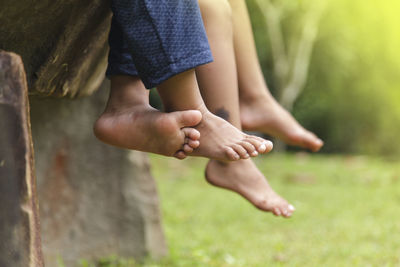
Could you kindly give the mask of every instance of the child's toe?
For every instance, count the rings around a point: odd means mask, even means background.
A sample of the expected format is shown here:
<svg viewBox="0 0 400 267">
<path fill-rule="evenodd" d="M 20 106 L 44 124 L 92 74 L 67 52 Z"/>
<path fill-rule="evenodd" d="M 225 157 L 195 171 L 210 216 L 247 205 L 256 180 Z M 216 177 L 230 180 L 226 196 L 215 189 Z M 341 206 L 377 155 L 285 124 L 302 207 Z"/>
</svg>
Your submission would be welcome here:
<svg viewBox="0 0 400 267">
<path fill-rule="evenodd" d="M 183 149 L 184 152 L 187 153 L 192 153 L 193 152 L 193 148 L 187 144 L 184 144 Z"/>
<path fill-rule="evenodd" d="M 184 151 L 180 150 L 174 154 L 174 157 L 181 160 L 185 159 L 187 156 Z"/>
<path fill-rule="evenodd" d="M 274 215 L 279 216 L 281 215 L 281 212 L 279 208 L 277 207 L 273 208 L 273 211 L 272 211 Z"/>
<path fill-rule="evenodd" d="M 230 147 L 226 147 L 225 152 L 225 154 L 228 160 L 233 161 L 239 160 L 240 158 L 239 154 L 232 148 Z"/>
<path fill-rule="evenodd" d="M 189 145 L 191 148 L 195 149 L 199 147 L 200 146 L 200 142 L 197 140 L 188 139 L 187 143 L 186 141 L 185 143 Z"/>
<path fill-rule="evenodd" d="M 258 153 L 256 149 L 253 144 L 250 143 L 245 141 L 243 141 L 238 144 L 241 145 L 245 150 L 246 148 L 247 153 L 251 156 L 253 157 L 258 155 Z"/>
<path fill-rule="evenodd" d="M 193 128 L 185 127 L 186 128 L 182 128 L 183 133 L 185 134 L 185 137 L 187 137 L 193 140 L 199 140 L 200 138 L 200 132 L 197 130 Z"/>
<path fill-rule="evenodd" d="M 232 147 L 240 157 L 240 158 L 245 159 L 249 158 L 250 157 L 249 155 L 244 147 L 238 144 L 233 144 Z"/>
</svg>

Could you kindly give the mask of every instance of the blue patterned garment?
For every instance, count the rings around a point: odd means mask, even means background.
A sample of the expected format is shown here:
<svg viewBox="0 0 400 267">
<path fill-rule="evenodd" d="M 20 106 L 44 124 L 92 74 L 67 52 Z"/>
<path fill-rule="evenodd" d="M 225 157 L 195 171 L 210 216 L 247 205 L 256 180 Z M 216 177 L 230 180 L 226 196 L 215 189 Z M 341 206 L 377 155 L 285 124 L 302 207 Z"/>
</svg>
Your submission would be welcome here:
<svg viewBox="0 0 400 267">
<path fill-rule="evenodd" d="M 174 75 L 207 63 L 213 60 L 198 5 L 197 0 L 112 0 L 113 17 L 109 39 L 110 50 L 109 57 L 109 63 L 106 76 L 121 74 L 128 75 L 139 75 L 147 89 L 156 86 Z"/>
</svg>

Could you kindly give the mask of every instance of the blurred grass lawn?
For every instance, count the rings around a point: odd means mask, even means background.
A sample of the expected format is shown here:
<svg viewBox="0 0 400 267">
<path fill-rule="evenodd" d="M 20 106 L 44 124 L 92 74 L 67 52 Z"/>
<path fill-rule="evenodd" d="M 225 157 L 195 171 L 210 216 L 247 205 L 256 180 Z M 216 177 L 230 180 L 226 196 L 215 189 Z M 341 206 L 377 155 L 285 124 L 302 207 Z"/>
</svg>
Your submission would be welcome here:
<svg viewBox="0 0 400 267">
<path fill-rule="evenodd" d="M 157 180 L 162 206 L 164 224 L 170 252 L 168 257 L 161 261 L 148 260 L 140 266 L 317 266 L 400 266 L 400 163 L 364 157 L 328 156 L 302 154 L 283 155 L 276 154 L 257 158 L 256 163 L 269 180 L 275 190 L 294 204 L 297 209 L 292 219 L 277 218 L 270 214 L 258 211 L 238 195 L 209 185 L 204 181 L 203 174 L 206 160 L 193 158 L 182 161 L 155 156 L 151 157 L 153 173 Z"/>
</svg>

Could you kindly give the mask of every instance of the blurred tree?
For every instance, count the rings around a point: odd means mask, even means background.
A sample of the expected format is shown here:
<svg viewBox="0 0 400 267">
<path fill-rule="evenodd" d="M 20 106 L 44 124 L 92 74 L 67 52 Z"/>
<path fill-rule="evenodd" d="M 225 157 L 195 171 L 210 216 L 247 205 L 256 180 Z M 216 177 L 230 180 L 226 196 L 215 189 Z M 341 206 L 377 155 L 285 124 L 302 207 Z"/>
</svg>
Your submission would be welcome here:
<svg viewBox="0 0 400 267">
<path fill-rule="evenodd" d="M 321 1 L 314 5 L 308 3 L 309 8 L 303 19 L 304 20 L 299 39 L 295 40 L 283 37 L 282 26 L 282 13 L 285 10 L 282 4 L 274 4 L 269 0 L 256 0 L 257 5 L 262 11 L 265 21 L 270 43 L 274 68 L 274 74 L 276 83 L 276 87 L 278 91 L 278 100 L 287 110 L 291 111 L 296 100 L 303 90 L 307 80 L 309 65 L 311 59 L 312 51 L 316 38 L 318 30 L 318 24 L 327 2 Z"/>
</svg>

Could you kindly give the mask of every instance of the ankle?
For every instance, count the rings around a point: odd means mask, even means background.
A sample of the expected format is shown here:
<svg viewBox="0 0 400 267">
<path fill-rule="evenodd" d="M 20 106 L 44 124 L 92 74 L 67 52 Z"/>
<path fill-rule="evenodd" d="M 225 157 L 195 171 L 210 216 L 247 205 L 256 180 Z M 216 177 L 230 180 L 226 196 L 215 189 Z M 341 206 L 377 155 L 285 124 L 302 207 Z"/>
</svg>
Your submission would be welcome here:
<svg viewBox="0 0 400 267">
<path fill-rule="evenodd" d="M 140 78 L 132 76 L 111 76 L 111 87 L 109 99 L 107 104 L 107 108 L 114 108 L 116 109 L 128 107 L 137 106 L 149 105 L 149 92 L 144 86 L 140 79 Z"/>
<path fill-rule="evenodd" d="M 157 89 L 161 98 L 166 112 L 180 111 L 189 110 L 198 110 L 202 112 L 206 110 L 205 105 L 201 96 L 198 86 L 195 74 L 194 69 L 192 69 L 185 72 L 176 75 L 170 78 L 159 85 Z"/>
<path fill-rule="evenodd" d="M 162 99 L 163 101 L 164 111 L 168 113 L 171 112 L 179 111 L 192 110 L 196 110 L 200 111 L 202 115 L 206 114 L 209 111 L 203 101 L 187 102 L 181 104 L 182 100 L 180 99 L 178 103 L 164 101 L 164 99 Z"/>
<path fill-rule="evenodd" d="M 263 102 L 267 101 L 268 102 L 273 101 L 273 98 L 271 94 L 267 91 L 261 90 L 256 90 L 259 92 L 248 92 L 244 93 L 240 92 L 240 102 L 246 104 L 251 104 L 259 102 Z"/>
<path fill-rule="evenodd" d="M 203 116 L 208 114 L 212 114 L 211 113 L 206 106 L 204 102 L 201 102 L 203 103 L 199 103 L 197 106 L 196 105 L 194 109 L 200 111 L 202 115 Z"/>
<path fill-rule="evenodd" d="M 138 96 L 133 95 L 135 94 L 130 93 L 126 94 L 122 94 L 118 93 L 118 94 L 111 92 L 108 100 L 107 107 L 118 108 L 126 108 L 134 106 L 149 106 L 149 102 L 148 97 Z"/>
</svg>

